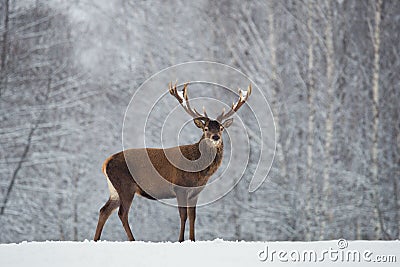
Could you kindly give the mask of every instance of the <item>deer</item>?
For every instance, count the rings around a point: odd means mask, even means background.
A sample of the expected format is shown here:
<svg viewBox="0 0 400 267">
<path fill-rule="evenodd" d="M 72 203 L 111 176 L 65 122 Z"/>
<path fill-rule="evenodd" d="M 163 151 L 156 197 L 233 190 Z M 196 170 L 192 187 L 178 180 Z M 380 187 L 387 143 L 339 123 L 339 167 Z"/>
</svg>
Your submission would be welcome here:
<svg viewBox="0 0 400 267">
<path fill-rule="evenodd" d="M 199 195 L 206 185 L 209 179 L 217 170 L 222 163 L 223 153 L 222 132 L 231 125 L 233 121 L 232 115 L 239 110 L 249 97 L 252 89 L 250 84 L 245 92 L 239 88 L 239 99 L 233 103 L 229 111 L 225 114 L 225 108 L 215 120 L 208 117 L 204 106 L 202 115 L 196 109 L 191 107 L 187 90 L 189 82 L 185 83 L 181 93 L 177 89 L 177 82 L 173 86 L 171 81 L 168 85 L 170 94 L 175 97 L 185 112 L 192 117 L 195 125 L 202 130 L 202 135 L 199 141 L 193 144 L 183 145 L 170 148 L 135 148 L 124 150 L 107 158 L 102 165 L 102 171 L 106 178 L 110 195 L 108 200 L 100 210 L 94 241 L 99 241 L 105 223 L 112 213 L 118 208 L 118 215 L 130 242 L 135 240 L 128 222 L 128 216 L 134 196 L 138 195 L 151 200 L 176 198 L 180 220 L 179 242 L 184 241 L 185 227 L 188 217 L 190 225 L 189 233 L 191 241 L 195 241 L 195 230 L 196 206 Z M 198 168 L 189 169 L 196 165 Z M 189 163 L 181 165 L 182 162 Z"/>
</svg>

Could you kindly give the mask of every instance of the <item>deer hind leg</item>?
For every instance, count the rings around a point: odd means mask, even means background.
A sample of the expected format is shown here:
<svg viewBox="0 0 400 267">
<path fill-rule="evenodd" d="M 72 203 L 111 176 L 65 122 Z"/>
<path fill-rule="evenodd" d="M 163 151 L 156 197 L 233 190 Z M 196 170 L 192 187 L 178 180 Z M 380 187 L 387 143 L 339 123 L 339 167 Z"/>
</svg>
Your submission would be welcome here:
<svg viewBox="0 0 400 267">
<path fill-rule="evenodd" d="M 183 242 L 184 240 L 185 226 L 187 218 L 187 208 L 185 207 L 178 207 L 179 211 L 180 219 L 180 224 L 181 222 L 180 229 L 179 242 Z"/>
<path fill-rule="evenodd" d="M 108 201 L 106 203 L 100 210 L 100 212 L 97 226 L 94 238 L 94 241 L 98 241 L 99 240 L 105 223 L 115 209 L 120 205 L 119 200 L 114 198 L 114 199 L 110 197 Z"/>
<path fill-rule="evenodd" d="M 120 197 L 120 205 L 118 213 L 120 219 L 125 230 L 129 240 L 131 241 L 135 241 L 135 240 L 129 225 L 128 218 L 129 211 L 133 200 L 134 195 L 134 191 L 133 193 L 129 193 L 127 192 Z"/>
<path fill-rule="evenodd" d="M 189 220 L 190 226 L 190 236 L 189 236 L 191 241 L 195 241 L 195 226 L 196 210 L 196 206 L 192 207 L 188 207 L 187 209 L 188 209 Z"/>
</svg>

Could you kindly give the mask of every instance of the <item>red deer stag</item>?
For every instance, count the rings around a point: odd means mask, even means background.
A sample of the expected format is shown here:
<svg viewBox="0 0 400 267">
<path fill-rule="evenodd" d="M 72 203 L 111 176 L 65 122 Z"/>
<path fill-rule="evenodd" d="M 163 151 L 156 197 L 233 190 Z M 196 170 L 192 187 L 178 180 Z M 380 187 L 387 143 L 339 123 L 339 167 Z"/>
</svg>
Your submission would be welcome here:
<svg viewBox="0 0 400 267">
<path fill-rule="evenodd" d="M 130 241 L 135 241 L 128 222 L 128 214 L 135 194 L 151 199 L 164 199 L 173 198 L 177 199 L 181 225 L 179 239 L 181 243 L 184 239 L 185 225 L 188 216 L 190 224 L 190 240 L 195 241 L 195 222 L 197 198 L 209 179 L 216 171 L 222 162 L 223 150 L 222 132 L 232 124 L 233 118 L 229 119 L 246 101 L 251 93 L 251 84 L 245 93 L 239 89 L 239 99 L 227 113 L 223 112 L 214 120 L 209 118 L 205 110 L 202 115 L 190 106 L 187 90 L 188 83 L 184 84 L 181 95 L 177 90 L 176 84 L 169 83 L 169 93 L 175 97 L 186 112 L 193 117 L 195 125 L 203 131 L 203 135 L 197 143 L 164 149 L 150 148 L 128 149 L 113 155 L 106 159 L 103 165 L 102 170 L 107 179 L 110 195 L 105 205 L 101 208 L 94 240 L 99 241 L 104 224 L 115 209 L 119 208 L 118 215 Z M 189 170 L 190 164 L 185 167 L 179 167 L 188 162 L 201 168 Z"/>
</svg>

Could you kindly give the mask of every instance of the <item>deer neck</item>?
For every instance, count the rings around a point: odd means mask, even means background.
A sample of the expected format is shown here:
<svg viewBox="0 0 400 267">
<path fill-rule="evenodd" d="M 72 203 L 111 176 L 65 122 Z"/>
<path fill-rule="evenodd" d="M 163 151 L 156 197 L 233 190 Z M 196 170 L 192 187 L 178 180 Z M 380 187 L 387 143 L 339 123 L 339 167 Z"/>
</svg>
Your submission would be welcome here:
<svg viewBox="0 0 400 267">
<path fill-rule="evenodd" d="M 204 134 L 201 139 L 196 144 L 197 150 L 199 154 L 200 157 L 201 153 L 201 150 L 205 153 L 209 154 L 214 156 L 214 158 L 208 167 L 201 171 L 201 173 L 208 177 L 215 173 L 219 166 L 221 165 L 223 156 L 223 141 L 221 140 L 220 144 L 216 146 L 213 145 L 207 141 L 202 144 L 201 144 L 204 139 Z M 200 146 L 204 147 L 200 148 Z"/>
</svg>

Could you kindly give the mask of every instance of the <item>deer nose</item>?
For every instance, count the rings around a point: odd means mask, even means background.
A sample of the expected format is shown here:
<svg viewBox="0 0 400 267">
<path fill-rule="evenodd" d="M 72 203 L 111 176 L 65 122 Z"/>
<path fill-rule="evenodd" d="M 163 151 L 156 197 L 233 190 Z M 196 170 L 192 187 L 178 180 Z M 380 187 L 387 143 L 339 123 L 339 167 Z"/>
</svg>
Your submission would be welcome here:
<svg viewBox="0 0 400 267">
<path fill-rule="evenodd" d="M 217 141 L 221 138 L 217 135 L 213 135 L 212 138 L 213 140 Z"/>
</svg>

